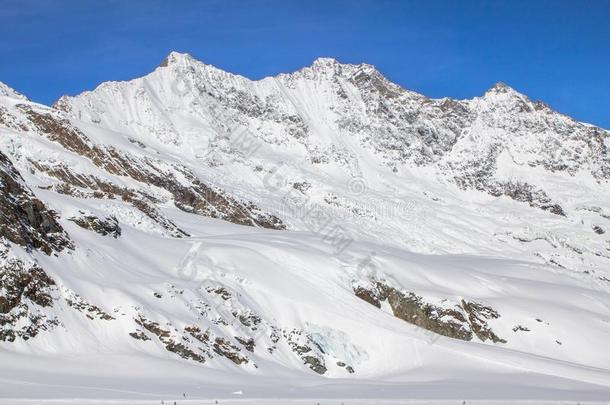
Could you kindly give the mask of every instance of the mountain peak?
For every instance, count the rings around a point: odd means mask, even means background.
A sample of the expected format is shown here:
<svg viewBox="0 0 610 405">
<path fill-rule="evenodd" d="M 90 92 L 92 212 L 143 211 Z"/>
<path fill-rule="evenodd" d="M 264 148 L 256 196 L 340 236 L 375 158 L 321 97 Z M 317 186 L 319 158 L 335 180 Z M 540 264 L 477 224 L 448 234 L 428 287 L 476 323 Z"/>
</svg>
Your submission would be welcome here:
<svg viewBox="0 0 610 405">
<path fill-rule="evenodd" d="M 311 66 L 305 69 L 310 69 L 314 72 L 317 72 L 332 76 L 341 72 L 344 65 L 335 59 L 330 57 L 319 57 L 314 60 Z"/>
<path fill-rule="evenodd" d="M 20 99 L 27 100 L 27 98 L 23 95 L 16 91 L 14 89 L 0 81 L 0 96 L 1 96 Z"/>
<path fill-rule="evenodd" d="M 358 74 L 377 75 L 381 75 L 374 66 L 364 63 L 355 64 L 341 63 L 337 59 L 329 57 L 320 57 L 315 59 L 312 65 L 305 69 L 322 73 L 328 76 L 342 75 L 346 76 L 350 76 Z"/>
<path fill-rule="evenodd" d="M 514 89 L 503 82 L 497 82 L 486 92 L 505 93 L 512 92 L 516 92 Z"/>
<path fill-rule="evenodd" d="M 166 57 L 159 66 L 162 67 L 166 67 L 174 65 L 182 65 L 191 63 L 197 61 L 190 54 L 186 53 L 182 53 L 175 51 L 171 51 Z"/>
<path fill-rule="evenodd" d="M 312 67 L 313 66 L 321 66 L 319 67 L 326 66 L 333 66 L 341 64 L 334 58 L 328 57 L 319 57 L 314 60 Z"/>
<path fill-rule="evenodd" d="M 505 102 L 508 100 L 520 100 L 520 102 L 528 102 L 530 101 L 529 97 L 521 93 L 503 82 L 497 82 L 490 88 L 484 94 L 483 98 L 487 100 L 495 100 L 495 102 Z"/>
</svg>

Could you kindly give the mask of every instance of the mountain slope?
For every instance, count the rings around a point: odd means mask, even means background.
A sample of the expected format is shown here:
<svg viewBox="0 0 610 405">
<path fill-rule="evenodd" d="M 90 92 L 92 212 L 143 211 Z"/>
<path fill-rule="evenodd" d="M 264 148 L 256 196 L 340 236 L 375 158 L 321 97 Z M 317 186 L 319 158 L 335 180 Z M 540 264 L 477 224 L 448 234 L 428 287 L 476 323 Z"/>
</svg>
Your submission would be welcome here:
<svg viewBox="0 0 610 405">
<path fill-rule="evenodd" d="M 43 222 L 16 208 L 25 199 L 9 191 L 0 203 L 23 224 L 26 234 L 63 241 L 45 245 L 10 237 L 14 219 L 1 223 L 4 240 L 0 357 L 12 366 L 0 369 L 4 397 L 22 397 L 21 384 L 29 384 L 29 397 L 168 398 L 187 391 L 193 398 L 234 397 L 239 390 L 247 397 L 426 398 L 604 399 L 610 390 L 610 358 L 603 348 L 610 329 L 610 245 L 606 232 L 610 224 L 608 132 L 566 117 L 500 83 L 474 100 L 429 99 L 391 83 L 370 65 L 346 65 L 324 58 L 297 72 L 254 81 L 218 70 L 183 54 L 172 53 L 152 74 L 132 81 L 105 83 L 93 91 L 60 99 L 52 108 L 33 103 L 4 85 L 0 86 L 0 151 L 6 156 L 5 173 L 20 184 L 19 193 L 43 212 Z M 21 334 L 26 317 L 37 333 Z M 422 381 L 445 388 L 433 395 Z M 102 374 L 114 377 L 94 382 Z"/>
<path fill-rule="evenodd" d="M 609 241 L 593 230 L 606 227 L 609 159 L 607 131 L 577 122 L 500 84 L 476 100 L 432 100 L 392 84 L 370 65 L 343 65 L 331 59 L 318 59 L 312 66 L 291 74 L 255 81 L 226 73 L 183 54 L 171 53 L 163 64 L 147 77 L 123 83 L 105 83 L 97 89 L 74 98 L 63 97 L 56 105 L 73 117 L 102 125 L 124 134 L 154 150 L 180 157 L 201 178 L 244 196 L 266 211 L 273 213 L 294 229 L 308 228 L 278 200 L 277 182 L 304 190 L 302 201 L 313 202 L 330 215 L 358 223 L 354 237 L 379 240 L 424 252 L 471 252 L 501 254 L 512 249 L 576 271 L 599 271 L 607 268 Z M 472 242 L 453 235 L 464 227 L 465 218 L 453 219 L 456 209 L 445 205 L 464 207 L 477 218 L 467 227 L 475 236 Z M 520 203 L 498 213 L 493 208 L 499 199 L 503 195 Z M 480 223 L 490 216 L 503 216 L 500 226 Z M 549 244 L 532 248 L 527 241 L 551 239 Z M 563 219 L 524 209 L 523 205 L 547 211 Z M 426 215 L 425 233 L 418 219 Z M 439 232 L 449 221 L 452 231 Z"/>
</svg>

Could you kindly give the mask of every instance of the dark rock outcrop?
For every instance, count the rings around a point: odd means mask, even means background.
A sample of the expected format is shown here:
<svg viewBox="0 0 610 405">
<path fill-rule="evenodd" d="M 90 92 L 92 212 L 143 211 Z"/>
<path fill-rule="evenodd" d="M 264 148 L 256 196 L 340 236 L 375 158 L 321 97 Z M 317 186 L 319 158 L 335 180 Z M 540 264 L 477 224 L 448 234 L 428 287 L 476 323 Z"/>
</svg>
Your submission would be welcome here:
<svg viewBox="0 0 610 405">
<path fill-rule="evenodd" d="M 29 188 L 25 185 L 21 176 L 5 154 L 0 153 L 0 236 L 14 243 L 30 249 L 38 249 L 48 254 L 61 251 L 66 248 L 72 248 L 72 243 L 67 234 L 56 220 L 56 214 L 45 206 L 43 202 L 36 198 Z"/>
<path fill-rule="evenodd" d="M 244 363 L 248 363 L 250 361 L 245 357 L 240 354 L 240 349 L 234 345 L 226 338 L 216 337 L 213 344 L 213 351 L 217 354 L 227 358 L 237 365 Z"/>
<path fill-rule="evenodd" d="M 506 343 L 506 340 L 500 338 L 492 331 L 487 322 L 487 320 L 500 318 L 500 316 L 497 311 L 494 310 L 490 307 L 474 302 L 469 302 L 462 299 L 461 305 L 468 317 L 468 321 L 472 330 L 481 341 L 491 340 L 495 343 Z"/>
<path fill-rule="evenodd" d="M 109 235 L 117 239 L 121 234 L 121 229 L 115 216 L 111 216 L 103 219 L 90 215 L 82 215 L 84 216 L 70 218 L 70 221 L 72 221 L 81 227 L 90 230 L 99 234 L 105 236 Z"/>
<path fill-rule="evenodd" d="M 476 335 L 482 341 L 490 340 L 496 343 L 507 343 L 504 339 L 499 338 L 488 325 L 487 320 L 499 318 L 499 314 L 491 308 L 478 303 L 462 300 L 460 304 L 450 308 L 441 307 L 427 302 L 421 297 L 411 292 L 403 292 L 382 282 L 374 281 L 369 287 L 355 286 L 354 291 L 356 296 L 372 305 L 381 308 L 382 301 L 388 303 L 395 317 L 435 333 L 452 338 L 469 341 Z"/>
<path fill-rule="evenodd" d="M 498 183 L 492 186 L 489 191 L 492 195 L 496 196 L 505 195 L 516 201 L 529 203 L 528 204 L 532 207 L 541 209 L 557 215 L 564 216 L 566 215 L 562 207 L 558 204 L 553 202 L 543 190 L 537 189 L 533 186 L 527 183 L 515 182 L 507 182 L 505 183 Z"/>
<path fill-rule="evenodd" d="M 21 260 L 7 257 L 6 252 L 2 252 L 0 271 L 0 341 L 14 341 L 18 338 L 25 340 L 35 337 L 41 331 L 51 329 L 60 323 L 57 319 L 46 315 L 42 309 L 53 306 L 54 301 L 51 294 L 56 288 L 55 282 L 46 274 L 42 268 L 36 265 L 27 265 Z"/>
<path fill-rule="evenodd" d="M 324 374 L 327 370 L 324 358 L 324 352 L 313 340 L 310 335 L 301 330 L 295 329 L 289 332 L 284 331 L 283 335 L 292 351 L 300 357 L 305 365 L 306 365 L 313 371 L 319 374 Z"/>
<path fill-rule="evenodd" d="M 141 316 L 136 319 L 136 323 L 152 334 L 157 337 L 159 341 L 163 344 L 166 350 L 176 354 L 182 358 L 199 362 L 200 363 L 205 363 L 206 359 L 204 355 L 190 348 L 185 344 L 178 341 L 172 337 L 170 331 L 161 327 L 157 322 L 151 321 Z M 140 332 L 130 333 L 130 335 L 135 339 L 146 341 L 148 337 L 141 330 Z"/>
<path fill-rule="evenodd" d="M 87 318 L 91 320 L 98 319 L 108 321 L 116 319 L 107 313 L 97 306 L 89 303 L 80 296 L 74 292 L 70 292 L 70 296 L 65 299 L 66 303 L 71 307 L 80 312 L 84 313 Z"/>
</svg>

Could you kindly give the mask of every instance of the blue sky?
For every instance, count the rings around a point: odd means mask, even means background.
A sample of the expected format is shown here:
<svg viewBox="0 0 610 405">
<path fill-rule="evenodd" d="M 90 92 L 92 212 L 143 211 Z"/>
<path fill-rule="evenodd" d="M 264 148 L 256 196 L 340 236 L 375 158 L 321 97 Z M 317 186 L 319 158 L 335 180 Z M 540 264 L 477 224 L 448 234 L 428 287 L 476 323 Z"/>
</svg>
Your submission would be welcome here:
<svg viewBox="0 0 610 405">
<path fill-rule="evenodd" d="M 343 62 L 367 62 L 375 65 L 393 82 L 432 97 L 469 98 L 481 94 L 497 81 L 505 82 L 533 98 L 543 100 L 556 109 L 577 119 L 610 128 L 610 1 L 467 1 L 386 1 L 382 0 L 320 1 L 192 1 L 38 0 L 0 0 L 0 80 L 39 102 L 51 103 L 63 94 L 75 94 L 109 80 L 124 80 L 143 75 L 153 70 L 170 50 L 186 52 L 205 62 L 254 79 L 291 71 L 310 64 L 318 56 L 332 56 Z"/>
</svg>

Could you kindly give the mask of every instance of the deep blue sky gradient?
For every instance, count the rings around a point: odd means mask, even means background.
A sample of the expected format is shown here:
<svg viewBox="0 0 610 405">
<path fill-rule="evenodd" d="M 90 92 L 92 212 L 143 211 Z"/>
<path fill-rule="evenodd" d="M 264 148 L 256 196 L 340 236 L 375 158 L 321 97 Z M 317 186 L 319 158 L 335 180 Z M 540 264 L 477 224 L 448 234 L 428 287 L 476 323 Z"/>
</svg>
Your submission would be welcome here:
<svg viewBox="0 0 610 405">
<path fill-rule="evenodd" d="M 391 80 L 428 96 L 466 98 L 480 95 L 497 81 L 502 81 L 535 99 L 541 99 L 556 109 L 577 119 L 610 128 L 610 1 L 597 0 L 562 1 L 387 1 L 383 0 L 319 1 L 210 1 L 26 0 L 0 0 L 0 80 L 36 101 L 50 104 L 63 94 L 74 94 L 93 88 L 103 81 L 131 79 L 151 72 L 171 49 L 186 52 L 205 62 L 254 79 L 291 71 L 310 64 L 318 56 L 329 56 L 348 63 L 366 62 L 375 65 Z"/>
</svg>

